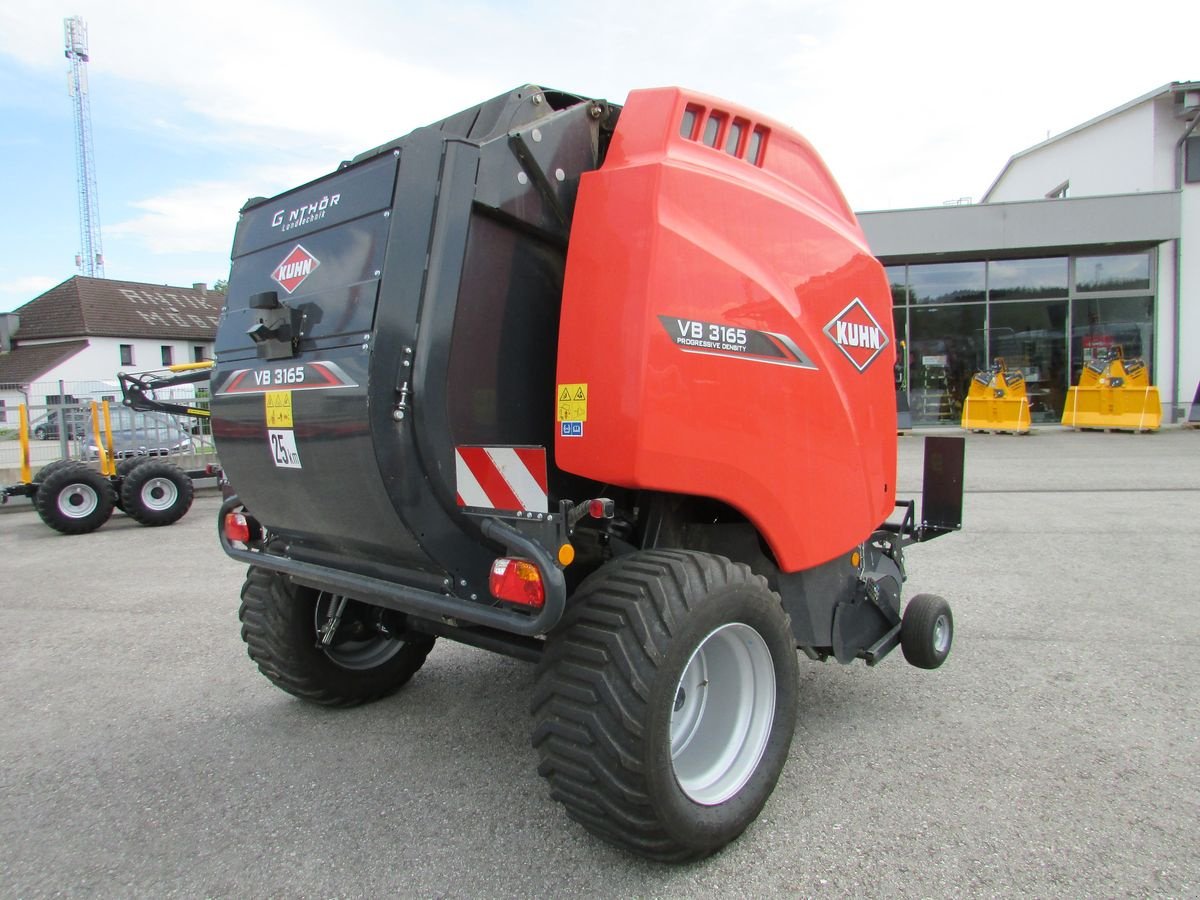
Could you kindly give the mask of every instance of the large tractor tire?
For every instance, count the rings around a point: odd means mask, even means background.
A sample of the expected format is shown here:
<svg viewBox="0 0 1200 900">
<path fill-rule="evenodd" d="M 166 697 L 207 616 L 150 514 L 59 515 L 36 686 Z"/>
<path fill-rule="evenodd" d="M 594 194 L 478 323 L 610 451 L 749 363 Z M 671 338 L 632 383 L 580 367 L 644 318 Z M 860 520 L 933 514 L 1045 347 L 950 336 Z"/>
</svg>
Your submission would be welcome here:
<svg viewBox="0 0 1200 900">
<path fill-rule="evenodd" d="M 309 702 L 329 706 L 353 706 L 383 698 L 397 691 L 421 668 L 436 638 L 416 633 L 399 640 L 379 628 L 387 612 L 380 608 L 349 599 L 330 645 L 318 646 L 322 629 L 327 623 L 332 607 L 340 599 L 337 595 L 297 585 L 278 573 L 251 566 L 242 591 L 239 616 L 249 655 L 261 673 L 279 688 Z"/>
<path fill-rule="evenodd" d="M 111 517 L 116 502 L 109 480 L 83 464 L 62 466 L 52 471 L 39 485 L 35 498 L 35 506 L 43 521 L 50 527 L 64 534 L 81 534 L 93 531 L 101 526 Z"/>
<path fill-rule="evenodd" d="M 656 549 L 618 558 L 583 581 L 559 628 L 549 636 L 535 686 L 533 742 L 540 755 L 539 773 L 549 780 L 552 796 L 564 804 L 570 816 L 596 835 L 651 859 L 678 861 L 708 856 L 741 834 L 756 817 L 773 790 L 788 755 L 797 715 L 798 667 L 791 625 L 775 594 L 745 566 L 712 554 Z"/>
<path fill-rule="evenodd" d="M 168 462 L 156 460 L 148 460 L 143 463 L 133 466 L 122 482 L 120 496 L 122 509 L 130 516 L 143 525 L 152 526 L 170 525 L 177 521 L 190 509 L 194 494 L 194 486 L 187 474 L 177 466 Z"/>
</svg>

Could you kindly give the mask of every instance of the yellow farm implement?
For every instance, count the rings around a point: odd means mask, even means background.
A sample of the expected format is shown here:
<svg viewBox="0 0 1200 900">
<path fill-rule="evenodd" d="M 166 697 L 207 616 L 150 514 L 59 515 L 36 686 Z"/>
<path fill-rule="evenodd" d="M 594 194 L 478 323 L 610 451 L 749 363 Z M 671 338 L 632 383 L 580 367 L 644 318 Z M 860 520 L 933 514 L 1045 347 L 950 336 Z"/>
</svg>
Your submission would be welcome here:
<svg viewBox="0 0 1200 900">
<path fill-rule="evenodd" d="M 1121 347 L 1114 347 L 1107 357 L 1092 360 L 1084 365 L 1077 386 L 1069 388 L 1062 418 L 1062 425 L 1082 429 L 1105 429 L 1139 431 L 1152 431 L 1160 428 L 1162 415 L 1158 388 L 1150 384 L 1149 371 L 1141 359 L 1124 359 Z"/>
<path fill-rule="evenodd" d="M 1003 359 L 997 358 L 991 368 L 977 373 L 972 377 L 964 403 L 961 424 L 965 430 L 1028 433 L 1031 427 L 1030 406 L 1023 374 L 1018 370 L 1007 370 Z"/>
</svg>

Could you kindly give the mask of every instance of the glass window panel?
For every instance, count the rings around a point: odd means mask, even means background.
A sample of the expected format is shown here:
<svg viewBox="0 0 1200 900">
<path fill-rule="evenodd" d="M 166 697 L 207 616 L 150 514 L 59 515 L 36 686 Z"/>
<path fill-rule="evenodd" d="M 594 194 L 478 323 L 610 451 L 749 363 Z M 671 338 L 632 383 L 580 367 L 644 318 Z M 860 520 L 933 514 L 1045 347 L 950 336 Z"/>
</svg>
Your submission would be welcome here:
<svg viewBox="0 0 1200 900">
<path fill-rule="evenodd" d="M 1185 181 L 1188 183 L 1195 183 L 1200 182 L 1200 137 L 1189 137 L 1186 143 L 1185 170 Z"/>
<path fill-rule="evenodd" d="M 1150 290 L 1150 256 L 1148 252 L 1134 254 L 1088 257 L 1078 257 L 1075 261 L 1075 287 L 1080 292 L 1132 290 Z"/>
<path fill-rule="evenodd" d="M 983 305 L 950 305 L 935 307 L 909 307 L 910 340 L 908 345 L 910 404 L 915 424 L 960 424 L 962 404 L 972 375 L 984 367 L 987 350 L 984 339 L 985 309 Z"/>
<path fill-rule="evenodd" d="M 896 342 L 895 385 L 897 391 L 907 394 L 909 382 L 908 375 L 908 368 L 907 311 L 901 305 L 893 308 L 894 333 Z"/>
<path fill-rule="evenodd" d="M 1066 300 L 1046 302 L 994 304 L 990 311 L 988 360 L 1003 358 L 1008 369 L 1021 372 L 1025 379 L 1032 421 L 1059 423 L 1068 385 L 1066 343 L 1068 304 Z"/>
<path fill-rule="evenodd" d="M 1067 297 L 1068 277 L 1067 258 L 1054 258 L 1007 260 L 993 260 L 988 263 L 988 289 L 990 300 L 1009 300 L 1062 297 Z"/>
<path fill-rule="evenodd" d="M 722 117 L 715 113 L 710 115 L 706 123 L 703 139 L 704 143 L 713 148 L 717 146 L 718 133 L 723 120 Z"/>
<path fill-rule="evenodd" d="M 1154 378 L 1153 344 L 1154 338 L 1154 298 L 1150 296 L 1114 298 L 1078 298 L 1072 301 L 1072 384 L 1077 383 L 1082 366 L 1092 360 L 1105 356 L 1115 347 L 1119 347 L 1126 358 L 1140 358 L 1151 368 L 1150 375 Z"/>
<path fill-rule="evenodd" d="M 906 280 L 906 266 L 885 266 L 884 270 L 890 286 L 894 305 L 898 306 L 906 304 L 908 299 Z"/>
<path fill-rule="evenodd" d="M 908 266 L 908 282 L 911 302 L 920 304 L 981 301 L 985 298 L 985 263 L 980 261 L 914 265 Z"/>
</svg>

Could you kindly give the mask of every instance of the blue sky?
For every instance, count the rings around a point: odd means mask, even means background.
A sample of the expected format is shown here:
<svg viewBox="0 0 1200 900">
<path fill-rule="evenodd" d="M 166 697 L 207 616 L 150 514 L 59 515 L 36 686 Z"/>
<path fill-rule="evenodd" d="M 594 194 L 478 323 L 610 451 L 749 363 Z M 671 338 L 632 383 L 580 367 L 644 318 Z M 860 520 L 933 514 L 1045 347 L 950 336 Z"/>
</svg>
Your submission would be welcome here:
<svg viewBox="0 0 1200 900">
<path fill-rule="evenodd" d="M 931 205 L 983 194 L 1010 155 L 1172 80 L 1200 79 L 1194 44 L 1194 5 L 1175 0 L 1120 7 L 1050 0 L 979 4 L 942 0 L 693 0 L 689 2 L 473 2 L 439 5 L 386 0 L 207 2 L 201 6 L 136 0 L 0 0 L 0 311 L 12 309 L 72 275 L 79 241 L 72 112 L 63 47 L 63 18 L 81 14 L 89 29 L 91 112 L 107 277 L 179 285 L 225 277 L 237 210 L 248 196 L 273 194 L 331 170 L 342 159 L 527 81 L 620 102 L 632 88 L 676 83 L 737 101 L 795 126 L 816 145 L 858 210 Z"/>
</svg>

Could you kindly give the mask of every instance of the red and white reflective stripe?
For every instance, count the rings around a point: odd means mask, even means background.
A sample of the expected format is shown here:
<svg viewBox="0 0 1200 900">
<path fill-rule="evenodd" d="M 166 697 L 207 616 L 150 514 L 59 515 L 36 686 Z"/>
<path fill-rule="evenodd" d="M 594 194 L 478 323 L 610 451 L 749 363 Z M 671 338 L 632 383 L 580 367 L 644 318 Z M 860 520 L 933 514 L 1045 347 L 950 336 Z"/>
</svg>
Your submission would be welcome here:
<svg viewBox="0 0 1200 900">
<path fill-rule="evenodd" d="M 540 447 L 455 447 L 457 501 L 460 506 L 496 509 L 509 511 L 548 512 L 548 496 L 545 449 Z"/>
</svg>

